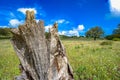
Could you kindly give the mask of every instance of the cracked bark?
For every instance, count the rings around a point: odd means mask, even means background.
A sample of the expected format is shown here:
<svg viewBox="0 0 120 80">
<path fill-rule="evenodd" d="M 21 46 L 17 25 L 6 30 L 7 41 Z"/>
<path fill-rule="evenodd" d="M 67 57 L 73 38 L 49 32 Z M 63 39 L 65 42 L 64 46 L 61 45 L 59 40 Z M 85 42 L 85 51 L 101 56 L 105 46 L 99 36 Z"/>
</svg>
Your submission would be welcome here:
<svg viewBox="0 0 120 80">
<path fill-rule="evenodd" d="M 73 74 L 72 69 L 70 65 L 66 56 L 66 53 L 63 45 L 59 37 L 57 27 L 58 29 L 58 26 L 56 22 L 51 29 L 50 29 L 48 38 L 45 37 L 44 23 L 43 21 L 39 21 L 38 23 L 34 20 L 35 16 L 34 17 L 34 12 L 27 11 L 26 14 L 26 20 L 24 24 L 19 26 L 18 28 L 14 29 L 11 30 L 12 34 L 13 32 L 13 36 L 11 40 L 11 41 L 20 61 L 19 70 L 20 68 L 21 74 L 21 75 L 15 77 L 15 80 L 73 80 Z"/>
</svg>

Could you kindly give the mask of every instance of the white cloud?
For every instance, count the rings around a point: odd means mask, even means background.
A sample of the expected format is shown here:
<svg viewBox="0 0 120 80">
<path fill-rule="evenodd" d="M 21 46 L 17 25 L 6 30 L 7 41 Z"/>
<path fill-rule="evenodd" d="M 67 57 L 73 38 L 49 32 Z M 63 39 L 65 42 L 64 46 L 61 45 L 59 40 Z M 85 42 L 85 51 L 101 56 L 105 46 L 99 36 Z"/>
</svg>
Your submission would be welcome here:
<svg viewBox="0 0 120 80">
<path fill-rule="evenodd" d="M 70 30 L 68 31 L 63 31 L 59 32 L 60 35 L 73 36 L 78 36 L 79 38 L 79 31 L 75 30 Z"/>
<path fill-rule="evenodd" d="M 120 16 L 120 0 L 109 0 L 110 8 L 111 14 L 115 16 Z"/>
<path fill-rule="evenodd" d="M 37 24 L 40 20 L 38 19 L 36 19 Z"/>
<path fill-rule="evenodd" d="M 66 22 L 65 21 L 65 19 L 59 19 L 61 20 L 57 20 L 56 22 L 61 24 L 62 23 Z"/>
<path fill-rule="evenodd" d="M 84 25 L 78 25 L 78 29 L 79 31 L 83 31 L 84 29 Z"/>
<path fill-rule="evenodd" d="M 18 8 L 17 11 L 19 11 L 23 13 L 23 14 L 27 14 L 26 13 L 27 10 L 32 11 L 34 11 L 35 14 L 37 14 L 37 10 L 34 8 Z"/>
<path fill-rule="evenodd" d="M 75 36 L 79 37 L 79 33 L 83 33 L 84 27 L 85 29 L 84 25 L 78 25 L 78 27 L 71 30 L 66 31 L 62 31 L 58 33 L 61 35 L 71 36 Z"/>
<path fill-rule="evenodd" d="M 79 37 L 79 33 L 83 33 L 84 27 L 85 29 L 84 25 L 78 25 L 78 27 L 76 28 L 74 28 L 70 30 L 59 31 L 59 33 L 58 31 L 59 35 L 63 35 L 70 36 L 75 36 Z M 50 25 L 45 26 L 45 31 L 48 32 L 49 31 L 49 27 L 50 28 L 54 25 L 48 24 Z M 61 20 L 61 22 L 63 21 L 65 20 Z"/>
<path fill-rule="evenodd" d="M 50 23 L 49 25 L 45 26 L 45 30 L 47 33 L 52 26 Z"/>
<path fill-rule="evenodd" d="M 9 25 L 12 27 L 16 27 L 22 23 L 24 21 L 20 21 L 17 19 L 13 19 L 9 21 Z"/>
<path fill-rule="evenodd" d="M 79 31 L 77 30 L 70 30 L 69 33 L 70 36 L 78 36 L 79 38 Z"/>
<path fill-rule="evenodd" d="M 63 31 L 58 33 L 61 35 L 74 36 L 78 36 L 79 38 L 79 33 L 83 33 L 84 31 L 83 30 L 85 29 L 84 25 L 78 25 L 78 27 L 68 31 Z"/>
<path fill-rule="evenodd" d="M 57 32 L 61 35 L 66 35 L 67 31 L 61 31 L 63 32 Z"/>
</svg>

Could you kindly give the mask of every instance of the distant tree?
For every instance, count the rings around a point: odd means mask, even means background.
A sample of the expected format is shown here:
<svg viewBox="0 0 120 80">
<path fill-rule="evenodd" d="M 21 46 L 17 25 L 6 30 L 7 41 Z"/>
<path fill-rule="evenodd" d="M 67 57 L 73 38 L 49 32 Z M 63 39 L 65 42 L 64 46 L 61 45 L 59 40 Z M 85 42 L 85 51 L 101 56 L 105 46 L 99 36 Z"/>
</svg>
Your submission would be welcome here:
<svg viewBox="0 0 120 80">
<path fill-rule="evenodd" d="M 108 34 L 105 38 L 109 40 L 120 40 L 120 24 L 118 24 L 117 28 L 113 30 L 113 34 L 109 35 Z"/>
<path fill-rule="evenodd" d="M 113 34 L 119 34 L 120 36 L 120 25 L 119 23 L 117 28 L 113 30 Z"/>
<path fill-rule="evenodd" d="M 95 26 L 97 27 L 94 27 L 90 29 L 85 33 L 86 37 L 90 37 L 94 38 L 95 41 L 96 39 L 101 37 L 104 33 L 104 32 L 101 27 Z"/>
</svg>

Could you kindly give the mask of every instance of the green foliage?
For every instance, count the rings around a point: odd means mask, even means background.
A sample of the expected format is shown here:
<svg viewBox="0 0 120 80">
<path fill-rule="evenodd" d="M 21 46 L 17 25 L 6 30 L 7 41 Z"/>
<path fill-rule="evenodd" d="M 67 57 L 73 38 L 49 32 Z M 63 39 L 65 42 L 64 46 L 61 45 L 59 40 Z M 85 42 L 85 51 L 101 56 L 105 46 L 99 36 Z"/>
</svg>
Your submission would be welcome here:
<svg viewBox="0 0 120 80">
<path fill-rule="evenodd" d="M 111 41 L 104 41 L 99 44 L 101 45 L 112 45 L 114 43 Z"/>
<path fill-rule="evenodd" d="M 115 37 L 112 35 L 107 35 L 105 38 L 108 40 L 111 40 Z"/>
<path fill-rule="evenodd" d="M 109 40 L 120 41 L 120 25 L 119 23 L 117 28 L 113 30 L 113 34 L 111 35 L 106 36 L 105 38 Z"/>
<path fill-rule="evenodd" d="M 10 39 L 12 35 L 10 31 L 10 28 L 0 28 L 0 39 Z"/>
<path fill-rule="evenodd" d="M 113 30 L 113 34 L 119 34 L 120 36 L 120 25 L 119 23 L 117 28 Z"/>
<path fill-rule="evenodd" d="M 111 40 L 116 41 L 120 41 L 120 38 L 114 38 Z"/>
<path fill-rule="evenodd" d="M 113 35 L 109 35 L 105 37 L 107 40 L 113 40 L 117 38 L 117 41 L 120 37 L 120 34 L 111 34 Z"/>
<path fill-rule="evenodd" d="M 97 39 L 95 38 L 100 38 L 104 33 L 104 32 L 101 27 L 95 26 L 97 27 L 94 27 L 90 29 L 85 33 L 86 37 L 90 37 L 94 38 L 95 41 Z"/>
<path fill-rule="evenodd" d="M 8 36 L 11 35 L 10 30 L 10 28 L 0 28 L 0 35 L 4 36 Z"/>
</svg>

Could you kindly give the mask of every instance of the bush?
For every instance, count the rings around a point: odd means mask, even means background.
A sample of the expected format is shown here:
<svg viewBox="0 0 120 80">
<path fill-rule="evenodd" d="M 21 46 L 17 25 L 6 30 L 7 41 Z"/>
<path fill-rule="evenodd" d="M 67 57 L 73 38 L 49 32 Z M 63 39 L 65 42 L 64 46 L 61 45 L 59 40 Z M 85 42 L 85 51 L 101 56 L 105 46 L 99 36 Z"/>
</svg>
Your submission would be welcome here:
<svg viewBox="0 0 120 80">
<path fill-rule="evenodd" d="M 10 31 L 10 28 L 0 28 L 0 35 L 3 36 L 11 36 L 12 35 Z"/>
<path fill-rule="evenodd" d="M 107 40 L 113 40 L 115 38 L 120 38 L 120 34 L 111 34 L 113 35 L 109 35 L 105 37 Z"/>
<path fill-rule="evenodd" d="M 112 40 L 113 39 L 113 35 L 109 35 L 105 37 L 107 40 Z"/>
<path fill-rule="evenodd" d="M 111 40 L 116 41 L 120 41 L 120 38 L 114 38 Z"/>
<path fill-rule="evenodd" d="M 105 42 L 101 42 L 100 45 L 112 45 L 112 42 L 110 41 L 103 41 Z"/>
</svg>

